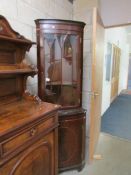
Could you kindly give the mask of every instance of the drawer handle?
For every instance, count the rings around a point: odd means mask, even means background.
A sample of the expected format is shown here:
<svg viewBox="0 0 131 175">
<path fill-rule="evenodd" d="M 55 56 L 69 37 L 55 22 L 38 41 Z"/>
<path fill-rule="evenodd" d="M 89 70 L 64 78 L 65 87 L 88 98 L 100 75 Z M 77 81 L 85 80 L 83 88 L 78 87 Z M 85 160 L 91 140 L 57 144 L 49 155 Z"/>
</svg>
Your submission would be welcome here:
<svg viewBox="0 0 131 175">
<path fill-rule="evenodd" d="M 32 128 L 30 131 L 30 136 L 34 136 L 35 135 L 37 131 L 36 128 Z"/>
</svg>

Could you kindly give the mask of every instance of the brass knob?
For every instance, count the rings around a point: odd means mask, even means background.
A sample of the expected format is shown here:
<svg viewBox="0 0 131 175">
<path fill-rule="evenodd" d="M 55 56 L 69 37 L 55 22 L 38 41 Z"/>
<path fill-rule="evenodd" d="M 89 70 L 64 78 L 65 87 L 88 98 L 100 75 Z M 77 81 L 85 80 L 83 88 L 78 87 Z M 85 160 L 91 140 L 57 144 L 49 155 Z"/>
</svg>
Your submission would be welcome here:
<svg viewBox="0 0 131 175">
<path fill-rule="evenodd" d="M 32 128 L 30 131 L 30 136 L 34 136 L 35 135 L 37 131 L 36 128 Z"/>
</svg>

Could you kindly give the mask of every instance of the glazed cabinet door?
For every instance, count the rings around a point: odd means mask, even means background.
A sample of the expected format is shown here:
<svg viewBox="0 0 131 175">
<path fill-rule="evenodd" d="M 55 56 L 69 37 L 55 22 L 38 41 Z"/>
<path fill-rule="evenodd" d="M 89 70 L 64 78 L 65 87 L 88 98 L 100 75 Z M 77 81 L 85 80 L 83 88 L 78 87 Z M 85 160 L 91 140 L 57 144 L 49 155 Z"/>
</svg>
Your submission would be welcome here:
<svg viewBox="0 0 131 175">
<path fill-rule="evenodd" d="M 45 81 L 41 82 L 45 85 L 44 99 L 48 102 L 59 104 L 65 107 L 73 106 L 80 106 L 80 96 L 81 92 L 80 88 L 81 71 L 80 58 L 78 50 L 79 47 L 80 49 L 80 35 L 72 34 L 66 31 L 62 34 L 58 33 L 54 33 L 54 31 L 51 32 L 53 33 L 48 33 L 44 32 L 41 34 L 43 39 L 43 44 L 44 62 L 43 64 L 45 68 L 44 69 Z"/>
<path fill-rule="evenodd" d="M 59 146 L 60 144 L 59 151 L 59 170 L 62 171 L 67 170 L 65 169 L 76 168 L 76 165 L 78 170 L 80 170 L 83 166 L 85 155 L 85 116 L 78 117 L 74 116 L 74 119 L 65 120 L 60 122 L 59 133 Z"/>
<path fill-rule="evenodd" d="M 38 141 L 23 152 L 15 157 L 1 168 L 1 175 L 55 175 L 56 172 L 55 167 L 55 161 L 56 163 L 55 156 L 55 152 L 54 147 L 55 149 L 54 140 L 54 132 L 53 132 L 47 136 L 39 141 Z"/>
</svg>

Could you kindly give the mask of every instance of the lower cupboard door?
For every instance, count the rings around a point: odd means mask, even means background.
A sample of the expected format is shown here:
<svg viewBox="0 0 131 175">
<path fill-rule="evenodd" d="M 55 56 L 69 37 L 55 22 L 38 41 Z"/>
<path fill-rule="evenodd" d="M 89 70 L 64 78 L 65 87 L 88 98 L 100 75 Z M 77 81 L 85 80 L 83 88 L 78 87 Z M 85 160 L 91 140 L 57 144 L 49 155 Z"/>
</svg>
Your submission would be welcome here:
<svg viewBox="0 0 131 175">
<path fill-rule="evenodd" d="M 76 167 L 81 165 L 82 164 L 85 157 L 85 118 L 84 116 L 77 119 L 74 115 L 74 119 L 66 120 L 61 122 L 59 128 L 59 164 L 58 162 L 60 171 L 61 170 L 64 169 L 76 168 Z"/>
<path fill-rule="evenodd" d="M 54 161 L 54 154 L 53 141 L 52 143 L 51 138 L 50 136 L 49 140 L 44 140 L 40 142 L 38 142 L 30 146 L 31 147 L 27 149 L 18 155 L 9 162 L 2 168 L 2 172 L 1 175 L 53 175 L 55 174 Z"/>
<path fill-rule="evenodd" d="M 11 175 L 41 175 L 45 174 L 46 175 L 51 175 L 49 167 L 50 161 L 50 152 L 49 154 L 50 149 L 48 144 L 46 143 L 48 142 L 44 142 L 40 144 L 39 144 L 35 147 L 34 148 L 27 151 L 20 159 L 14 167 L 11 173 Z"/>
</svg>

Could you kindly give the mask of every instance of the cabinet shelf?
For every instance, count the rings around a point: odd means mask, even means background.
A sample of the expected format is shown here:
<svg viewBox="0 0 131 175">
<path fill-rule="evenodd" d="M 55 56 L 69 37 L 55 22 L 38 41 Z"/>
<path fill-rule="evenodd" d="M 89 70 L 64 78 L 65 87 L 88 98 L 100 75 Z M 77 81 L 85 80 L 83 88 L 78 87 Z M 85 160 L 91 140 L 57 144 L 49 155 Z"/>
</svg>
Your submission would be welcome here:
<svg viewBox="0 0 131 175">
<path fill-rule="evenodd" d="M 9 74 L 32 74 L 32 73 L 36 74 L 37 72 L 37 70 L 25 69 L 18 69 L 14 70 L 0 70 L 0 75 Z"/>
<path fill-rule="evenodd" d="M 2 66 L 4 65 L 1 66 L 0 64 L 0 75 L 13 74 L 34 74 L 32 73 L 36 74 L 37 73 L 37 69 L 32 68 L 27 66 L 25 67 L 20 66 L 22 65 L 10 65 Z"/>
<path fill-rule="evenodd" d="M 62 82 L 61 81 L 57 81 L 55 82 L 48 82 L 47 85 L 65 85 L 69 86 L 67 85 L 72 86 L 77 86 L 77 83 L 70 82 L 66 81 Z"/>
</svg>

